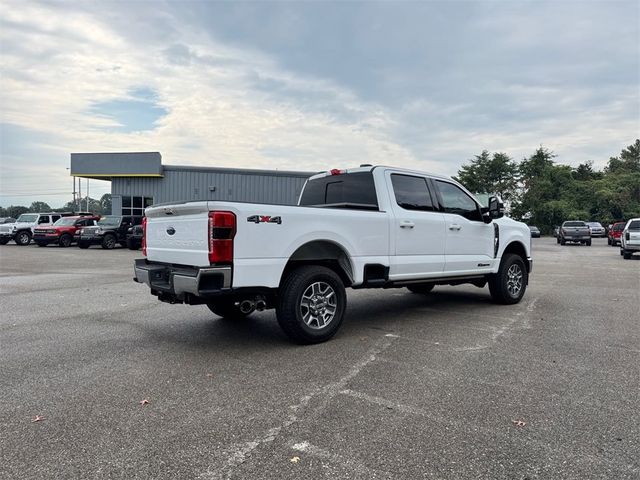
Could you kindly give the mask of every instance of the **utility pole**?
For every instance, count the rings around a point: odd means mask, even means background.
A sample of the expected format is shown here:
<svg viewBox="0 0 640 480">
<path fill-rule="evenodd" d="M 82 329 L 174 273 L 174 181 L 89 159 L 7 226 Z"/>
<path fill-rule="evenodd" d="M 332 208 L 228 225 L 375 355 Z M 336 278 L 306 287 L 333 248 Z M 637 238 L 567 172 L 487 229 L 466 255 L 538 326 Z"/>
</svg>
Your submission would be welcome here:
<svg viewBox="0 0 640 480">
<path fill-rule="evenodd" d="M 85 211 L 89 212 L 89 180 L 87 177 L 86 182 L 87 182 L 86 195 L 86 209 Z"/>
<path fill-rule="evenodd" d="M 79 178 L 78 181 L 78 211 L 81 211 L 82 209 L 82 204 L 81 185 L 81 178 Z"/>
</svg>

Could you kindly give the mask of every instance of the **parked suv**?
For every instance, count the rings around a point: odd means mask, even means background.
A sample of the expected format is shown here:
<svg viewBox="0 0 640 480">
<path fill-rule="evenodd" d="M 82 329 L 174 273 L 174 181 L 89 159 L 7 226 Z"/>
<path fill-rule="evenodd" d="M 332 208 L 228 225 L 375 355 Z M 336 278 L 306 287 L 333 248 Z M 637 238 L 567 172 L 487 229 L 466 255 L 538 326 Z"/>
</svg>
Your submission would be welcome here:
<svg viewBox="0 0 640 480">
<path fill-rule="evenodd" d="M 631 218 L 626 224 L 620 238 L 621 246 L 620 252 L 624 259 L 630 259 L 634 252 L 640 252 L 640 218 Z"/>
<path fill-rule="evenodd" d="M 118 244 L 126 246 L 126 237 L 128 229 L 134 225 L 138 225 L 142 223 L 142 217 L 122 216 L 105 216 L 98 221 L 96 226 L 84 227 L 76 231 L 75 237 L 78 247 L 84 249 L 88 248 L 92 245 L 100 245 L 105 249 L 112 249 Z"/>
<path fill-rule="evenodd" d="M 6 245 L 10 240 L 14 240 L 17 245 L 25 246 L 29 244 L 33 236 L 34 228 L 40 226 L 51 225 L 63 217 L 72 215 L 72 212 L 52 212 L 48 213 L 26 213 L 19 216 L 15 223 L 5 224 L 0 225 L 0 245 Z"/>
<path fill-rule="evenodd" d="M 45 227 L 38 227 L 34 229 L 33 238 L 34 242 L 40 247 L 44 247 L 50 244 L 56 244 L 62 247 L 69 247 L 74 241 L 74 236 L 77 230 L 83 227 L 94 226 L 101 217 L 95 216 L 73 216 L 61 218 L 51 226 Z"/>
<path fill-rule="evenodd" d="M 564 246 L 566 242 L 572 242 L 581 243 L 591 247 L 591 234 L 589 226 L 583 221 L 565 221 L 559 229 L 559 235 L 556 242 Z"/>
<path fill-rule="evenodd" d="M 608 245 L 615 246 L 620 243 L 620 238 L 624 229 L 626 222 L 615 222 L 609 231 L 608 238 Z"/>
<path fill-rule="evenodd" d="M 127 247 L 131 250 L 137 250 L 141 248 L 143 235 L 143 227 L 140 223 L 140 225 L 135 225 L 129 228 L 126 235 L 126 239 Z"/>
</svg>

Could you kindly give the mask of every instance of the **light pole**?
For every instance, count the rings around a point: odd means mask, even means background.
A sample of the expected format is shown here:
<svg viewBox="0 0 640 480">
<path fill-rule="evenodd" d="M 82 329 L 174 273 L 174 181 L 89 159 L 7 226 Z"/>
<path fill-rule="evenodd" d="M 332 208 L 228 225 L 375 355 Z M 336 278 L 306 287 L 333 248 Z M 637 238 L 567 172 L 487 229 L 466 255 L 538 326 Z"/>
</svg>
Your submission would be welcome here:
<svg viewBox="0 0 640 480">
<path fill-rule="evenodd" d="M 73 176 L 73 200 L 72 205 L 73 203 L 73 207 L 75 210 L 77 206 L 76 197 L 76 178 L 77 177 Z M 66 170 L 70 170 L 70 167 L 66 167 Z"/>
</svg>

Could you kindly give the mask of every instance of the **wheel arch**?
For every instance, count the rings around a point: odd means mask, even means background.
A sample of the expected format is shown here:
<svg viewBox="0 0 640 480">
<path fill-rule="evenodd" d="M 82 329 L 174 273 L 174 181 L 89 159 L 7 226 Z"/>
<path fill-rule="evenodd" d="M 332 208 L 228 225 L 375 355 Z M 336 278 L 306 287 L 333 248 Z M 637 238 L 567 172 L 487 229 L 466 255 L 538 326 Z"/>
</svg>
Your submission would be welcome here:
<svg viewBox="0 0 640 480">
<path fill-rule="evenodd" d="M 506 247 L 502 253 L 502 258 L 507 254 L 515 254 L 521 257 L 524 263 L 528 273 L 529 273 L 529 263 L 527 260 L 528 256 L 526 247 L 523 243 L 517 240 L 512 240 Z"/>
<path fill-rule="evenodd" d="M 351 286 L 354 282 L 354 267 L 345 247 L 336 242 L 331 240 L 324 239 L 322 240 L 312 240 L 298 247 L 289 258 L 281 275 L 280 285 L 289 271 L 301 265 L 320 265 L 331 269 L 341 278 L 346 287 Z"/>
</svg>

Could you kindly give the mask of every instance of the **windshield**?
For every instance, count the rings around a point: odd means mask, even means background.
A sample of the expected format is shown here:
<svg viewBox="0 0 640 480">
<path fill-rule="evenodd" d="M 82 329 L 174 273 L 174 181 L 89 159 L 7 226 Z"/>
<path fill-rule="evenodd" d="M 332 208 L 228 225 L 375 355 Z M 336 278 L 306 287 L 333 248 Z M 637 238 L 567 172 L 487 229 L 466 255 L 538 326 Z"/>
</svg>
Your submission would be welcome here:
<svg viewBox="0 0 640 480">
<path fill-rule="evenodd" d="M 72 217 L 65 217 L 56 221 L 53 225 L 56 226 L 70 226 L 74 225 L 77 219 Z"/>
<path fill-rule="evenodd" d="M 121 221 L 122 217 L 116 216 L 108 216 L 101 218 L 98 222 L 98 226 L 119 226 Z"/>
<path fill-rule="evenodd" d="M 564 227 L 585 227 L 586 225 L 584 222 L 580 221 L 568 221 L 563 224 Z"/>
<path fill-rule="evenodd" d="M 594 227 L 603 228 L 601 224 L 597 222 L 590 222 L 587 224 L 591 227 Z"/>
<path fill-rule="evenodd" d="M 33 223 L 37 220 L 38 216 L 37 214 L 21 214 L 17 220 L 17 222 Z"/>
<path fill-rule="evenodd" d="M 618 224 L 614 224 L 613 229 L 615 231 L 620 231 L 624 230 L 625 224 L 623 223 L 616 223 Z"/>
</svg>

